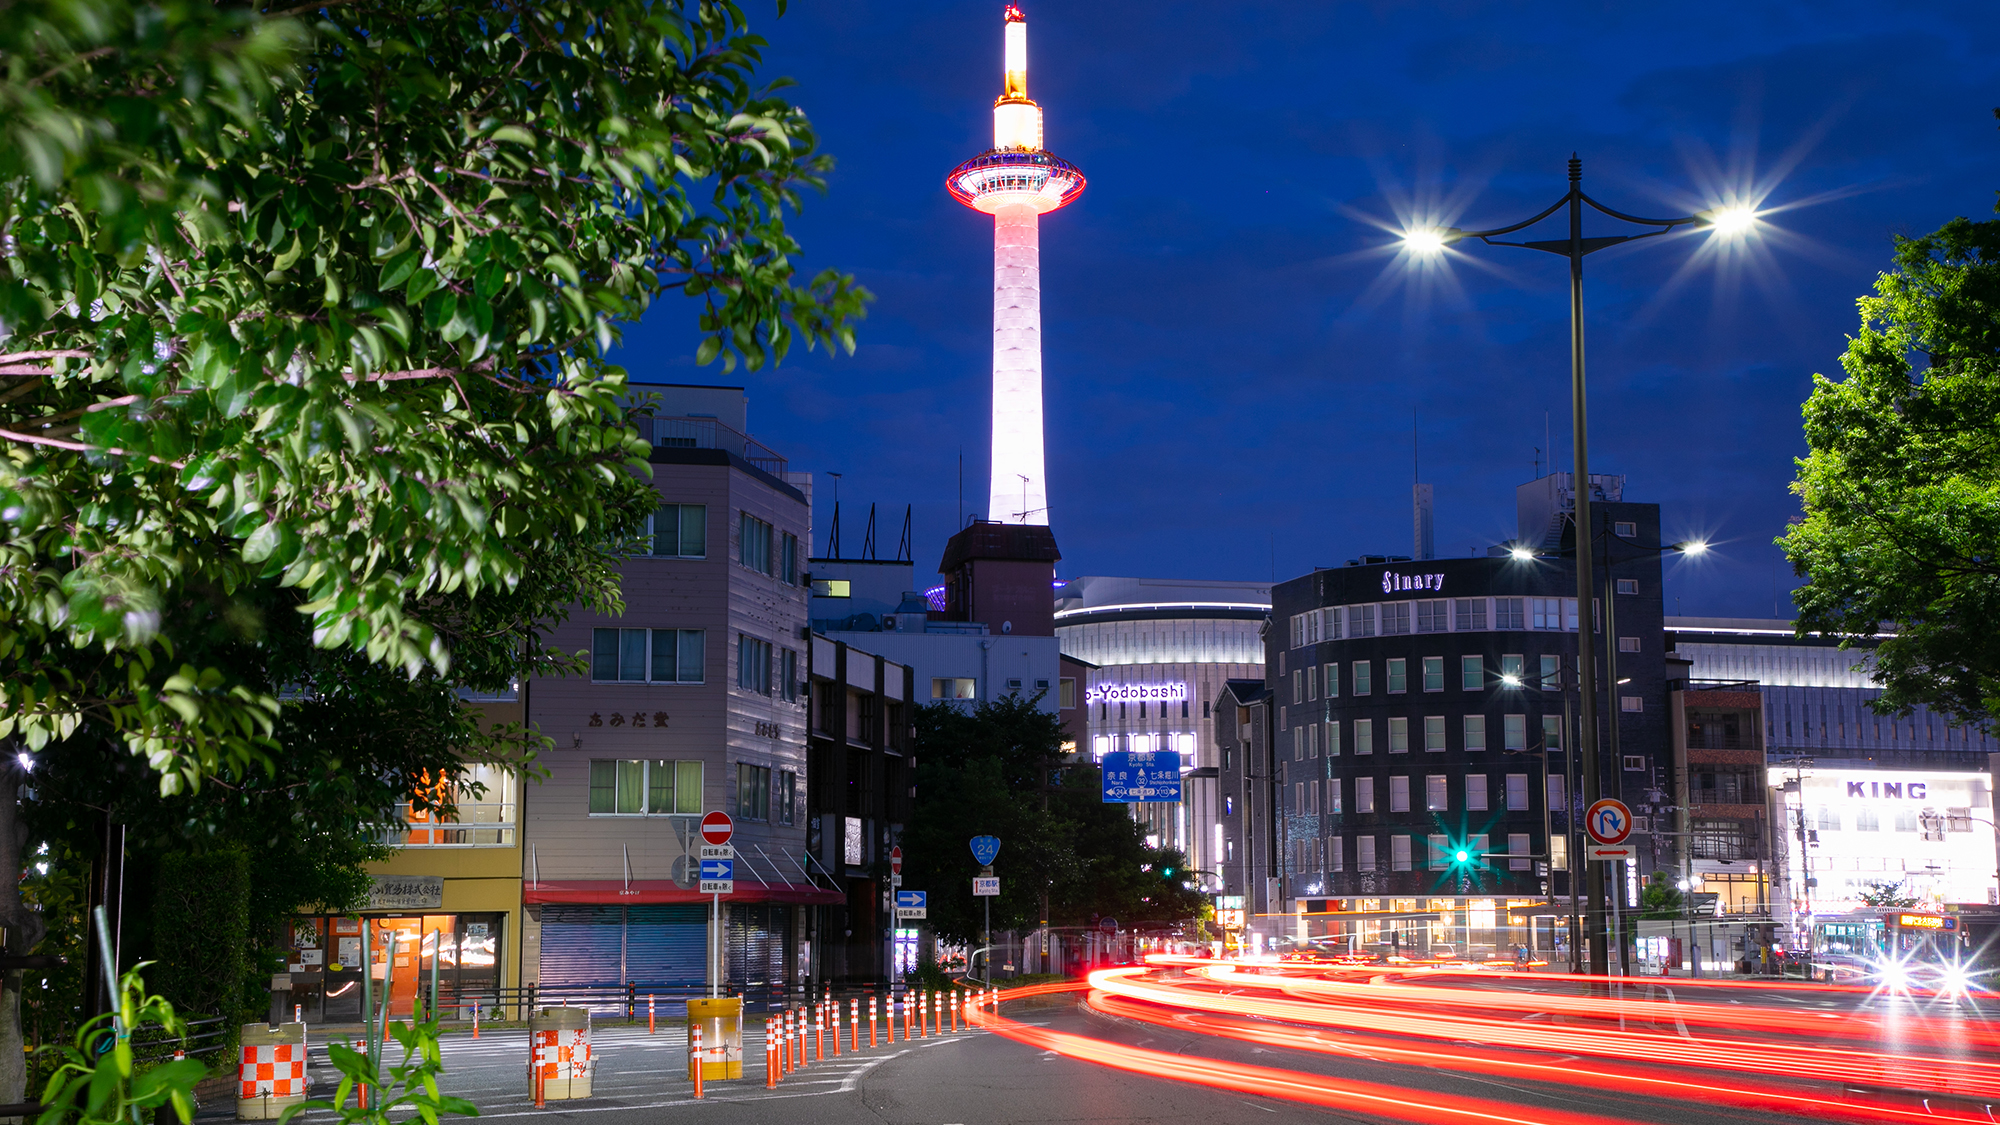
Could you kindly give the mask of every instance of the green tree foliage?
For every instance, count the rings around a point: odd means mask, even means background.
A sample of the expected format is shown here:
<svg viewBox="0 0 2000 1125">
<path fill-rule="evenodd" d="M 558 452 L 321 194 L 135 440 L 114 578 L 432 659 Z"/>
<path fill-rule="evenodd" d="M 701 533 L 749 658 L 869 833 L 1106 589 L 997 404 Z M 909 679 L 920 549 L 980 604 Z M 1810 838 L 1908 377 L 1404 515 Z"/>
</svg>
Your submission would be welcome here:
<svg viewBox="0 0 2000 1125">
<path fill-rule="evenodd" d="M 133 1036 L 148 1031 L 157 1039 L 184 1037 L 187 1025 L 167 999 L 146 993 L 139 966 L 121 976 L 119 1000 L 114 1015 L 102 1016 L 78 1030 L 73 1045 L 43 1048 L 50 1058 L 49 1075 L 40 1099 L 43 1108 L 36 1125 L 121 1125 L 142 1120 L 147 1110 L 168 1110 L 184 1125 L 193 1119 L 193 1088 L 207 1074 L 208 1066 L 196 1059 L 183 1059 L 142 1068 L 134 1054 Z"/>
<path fill-rule="evenodd" d="M 1642 888 L 1638 916 L 1647 919 L 1670 919 L 1683 917 L 1683 894 L 1666 872 L 1655 871 Z"/>
<path fill-rule="evenodd" d="M 1861 904 L 1868 907 L 1898 909 L 1909 909 L 1919 905 L 1920 900 L 1917 896 L 1908 894 L 1902 882 L 1873 881 L 1866 884 L 1857 897 Z"/>
<path fill-rule="evenodd" d="M 1925 237 L 1897 239 L 1894 269 L 1879 276 L 1873 296 L 1860 299 L 1861 325 L 1842 356 L 1843 379 L 1817 376 L 1804 410 L 1809 455 L 1800 461 L 1795 486 L 1805 513 L 1778 542 L 1808 583 L 1797 591 L 1798 628 L 1861 643 L 1891 622 L 1895 631 L 1875 648 L 1872 671 L 1884 688 L 1876 709 L 1901 714 L 1922 703 L 1968 722 L 1990 723 L 2000 702 L 2000 512 L 2000 221 L 1956 218 Z"/>
<path fill-rule="evenodd" d="M 155 970 L 155 986 L 181 1010 L 206 1015 L 220 1015 L 235 1021 L 241 1014 L 242 983 L 249 967 L 251 859 L 241 848 L 225 848 L 203 854 L 171 853 L 159 862 L 150 919 L 156 947 L 171 945 L 176 955 Z"/>
<path fill-rule="evenodd" d="M 1182 922 L 1198 913 L 1203 899 L 1186 887 L 1186 860 L 1175 850 L 1149 847 L 1125 805 L 1103 803 L 1097 768 L 1065 759 L 1060 720 L 1037 707 L 1038 700 L 1011 696 L 965 711 L 950 703 L 933 703 L 914 712 L 917 794 L 914 814 L 903 835 L 905 886 L 929 890 L 928 924 L 947 939 L 969 941 L 981 936 L 985 905 L 971 896 L 971 880 L 980 870 L 968 847 L 971 836 L 990 833 L 1003 841 L 994 869 L 1003 891 L 991 906 L 995 929 L 1038 926 L 1043 894 L 1047 893 L 1053 926 L 1088 925 L 1105 916 L 1121 922 Z"/>
<path fill-rule="evenodd" d="M 0 30 L 0 598 L 0 726 L 38 746 L 93 721 L 148 758 L 170 793 L 268 745 L 279 705 L 253 683 L 186 661 L 162 621 L 185 590 L 274 584 L 297 592 L 317 644 L 416 673 L 450 668 L 453 652 L 430 610 L 452 595 L 512 590 L 525 576 L 527 545 L 606 524 L 645 453 L 619 402 L 624 373 L 603 360 L 618 328 L 675 287 L 702 302 L 700 359 L 778 360 L 794 343 L 848 345 L 864 294 L 837 275 L 797 284 L 784 215 L 826 167 L 801 112 L 753 83 L 760 45 L 735 5 L 704 0 L 459 4 L 429 0 L 375 0 L 270 14 L 198 0 L 17 0 Z"/>
</svg>

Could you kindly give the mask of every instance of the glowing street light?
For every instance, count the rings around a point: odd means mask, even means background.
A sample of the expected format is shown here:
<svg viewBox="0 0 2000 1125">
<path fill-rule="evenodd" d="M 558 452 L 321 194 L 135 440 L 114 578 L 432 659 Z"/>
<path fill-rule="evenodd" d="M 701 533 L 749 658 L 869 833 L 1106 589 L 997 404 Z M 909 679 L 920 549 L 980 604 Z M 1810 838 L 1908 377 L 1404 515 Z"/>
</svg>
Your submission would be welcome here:
<svg viewBox="0 0 2000 1125">
<path fill-rule="evenodd" d="M 1518 544 L 1510 549 L 1509 554 L 1514 561 L 1533 561 L 1536 556 L 1534 550 L 1527 546 Z"/>
<path fill-rule="evenodd" d="M 1582 279 L 1584 257 L 1601 249 L 1664 235 L 1684 227 L 1709 229 L 1728 239 L 1753 234 L 1756 224 L 1755 209 L 1733 204 L 1682 217 L 1665 219 L 1644 218 L 1611 209 L 1587 195 L 1581 187 L 1582 161 L 1573 154 L 1568 163 L 1568 189 L 1553 203 L 1524 221 L 1486 230 L 1428 227 L 1405 231 L 1402 242 L 1413 256 L 1436 256 L 1451 244 L 1474 238 L 1489 245 L 1519 247 L 1559 255 L 1569 260 L 1570 283 L 1571 345 L 1577 604 L 1587 609 L 1594 604 L 1590 486 L 1584 357 Z M 1598 668 L 1594 627 L 1577 630 L 1580 745 L 1583 797 L 1586 806 L 1602 796 L 1598 747 Z M 1609 975 L 1605 872 L 1598 863 L 1585 866 L 1590 955 L 1589 972 L 1598 975 Z M 1584 237 L 1583 217 L 1586 206 L 1606 217 L 1648 229 L 1641 233 Z M 1503 238 L 1541 223 L 1562 211 L 1567 211 L 1567 237 L 1515 242 Z M 1523 556 L 1519 547 L 1511 552 L 1517 560 Z M 1607 602 L 1616 599 L 1607 588 Z"/>
<path fill-rule="evenodd" d="M 1685 555 L 1692 557 L 1697 557 L 1705 554 L 1709 548 L 1708 544 L 1701 540 L 1691 540 L 1674 546 Z"/>
</svg>

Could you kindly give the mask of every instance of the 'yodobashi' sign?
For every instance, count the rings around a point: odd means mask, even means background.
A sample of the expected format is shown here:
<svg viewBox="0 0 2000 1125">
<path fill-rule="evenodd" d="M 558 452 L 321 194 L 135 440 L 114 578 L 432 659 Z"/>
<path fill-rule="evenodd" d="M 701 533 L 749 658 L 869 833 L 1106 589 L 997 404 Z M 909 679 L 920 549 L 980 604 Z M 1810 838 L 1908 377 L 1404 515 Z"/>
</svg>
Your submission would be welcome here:
<svg viewBox="0 0 2000 1125">
<path fill-rule="evenodd" d="M 1444 583 L 1444 573 L 1403 574 L 1392 571 L 1384 571 L 1382 577 L 1382 591 L 1386 593 L 1409 592 L 1442 592 Z"/>
<path fill-rule="evenodd" d="M 441 909 L 444 878 L 432 876 L 373 876 L 368 901 L 368 910 L 383 910 Z"/>
<path fill-rule="evenodd" d="M 1089 686 L 1086 692 L 1086 703 L 1154 701 L 1184 701 L 1188 699 L 1188 686 L 1185 681 L 1147 684 L 1102 683 Z"/>
</svg>

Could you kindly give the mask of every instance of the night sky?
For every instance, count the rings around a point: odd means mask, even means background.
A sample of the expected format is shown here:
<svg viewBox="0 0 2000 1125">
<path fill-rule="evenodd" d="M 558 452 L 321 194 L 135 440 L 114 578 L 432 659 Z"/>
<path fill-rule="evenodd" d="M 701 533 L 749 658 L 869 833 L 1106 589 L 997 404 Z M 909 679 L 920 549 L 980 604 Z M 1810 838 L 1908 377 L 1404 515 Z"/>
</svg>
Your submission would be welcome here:
<svg viewBox="0 0 2000 1125">
<path fill-rule="evenodd" d="M 1793 577 L 1771 541 L 1798 508 L 1789 490 L 1812 373 L 1831 373 L 1894 234 L 1922 234 L 1955 215 L 1989 218 L 2000 179 L 2000 9 L 1991 4 L 1081 4 L 1028 1 L 1031 95 L 1046 108 L 1048 146 L 1090 177 L 1081 201 L 1042 220 L 1044 360 L 1053 527 L 1064 555 L 1059 574 L 1268 580 L 1370 553 L 1410 553 L 1413 416 L 1421 479 L 1436 486 L 1438 554 L 1464 556 L 1514 535 L 1513 487 L 1534 477 L 1546 420 L 1561 468 L 1571 459 L 1565 261 L 1529 251 L 1478 247 L 1425 271 L 1400 258 L 1388 229 L 1413 219 L 1492 227 L 1526 218 L 1560 196 L 1571 151 L 1584 158 L 1586 191 L 1619 211 L 1665 218 L 1744 198 L 1770 212 L 1756 241 L 1728 250 L 1695 233 L 1593 254 L 1585 274 L 1593 470 L 1627 475 L 1626 499 L 1660 502 L 1668 538 L 1707 536 L 1717 550 L 1670 566 L 1669 614 L 1789 617 Z M 990 144 L 990 106 L 1000 87 L 1001 4 L 796 0 L 784 19 L 747 0 L 769 45 L 766 74 L 787 76 L 839 167 L 796 222 L 807 273 L 829 266 L 852 272 L 877 295 L 853 358 L 804 353 L 756 375 L 693 366 L 690 303 L 670 298 L 629 331 L 618 357 L 640 381 L 745 383 L 753 432 L 804 470 L 842 472 L 843 549 L 856 554 L 868 502 L 882 506 L 881 555 L 892 554 L 904 506 L 913 503 L 921 578 L 957 522 L 961 448 L 966 512 L 984 507 L 991 347 L 992 220 L 950 200 L 943 174 Z M 834 489 L 821 477 L 816 520 L 823 550 Z"/>
</svg>

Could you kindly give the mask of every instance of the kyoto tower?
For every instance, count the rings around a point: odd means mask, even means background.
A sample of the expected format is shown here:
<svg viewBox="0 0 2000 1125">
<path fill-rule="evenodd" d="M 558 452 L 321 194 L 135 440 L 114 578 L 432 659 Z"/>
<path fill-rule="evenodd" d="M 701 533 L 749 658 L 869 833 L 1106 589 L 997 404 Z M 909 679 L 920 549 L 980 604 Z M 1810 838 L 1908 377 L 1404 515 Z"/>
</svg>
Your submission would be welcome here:
<svg viewBox="0 0 2000 1125">
<path fill-rule="evenodd" d="M 946 187 L 960 203 L 995 217 L 994 332 L 990 487 L 987 518 L 998 523 L 1049 524 L 1044 450 L 1038 216 L 1065 206 L 1083 192 L 1086 180 L 1078 168 L 1044 150 L 1042 108 L 1027 96 L 1027 50 L 1025 18 L 1016 5 L 1005 7 L 1003 92 L 994 104 L 994 148 L 959 165 L 947 176 Z"/>
</svg>

